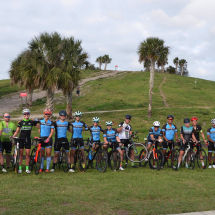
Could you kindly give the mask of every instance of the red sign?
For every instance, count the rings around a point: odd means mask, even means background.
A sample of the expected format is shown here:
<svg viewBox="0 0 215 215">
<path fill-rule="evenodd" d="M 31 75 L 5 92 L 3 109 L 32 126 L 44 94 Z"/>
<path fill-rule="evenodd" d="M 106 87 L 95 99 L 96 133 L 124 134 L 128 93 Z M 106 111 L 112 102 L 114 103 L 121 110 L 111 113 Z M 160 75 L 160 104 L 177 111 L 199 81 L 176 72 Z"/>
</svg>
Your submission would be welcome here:
<svg viewBox="0 0 215 215">
<path fill-rule="evenodd" d="M 20 97 L 27 97 L 27 93 L 20 93 Z"/>
<path fill-rule="evenodd" d="M 117 65 L 114 67 L 119 67 Z"/>
</svg>

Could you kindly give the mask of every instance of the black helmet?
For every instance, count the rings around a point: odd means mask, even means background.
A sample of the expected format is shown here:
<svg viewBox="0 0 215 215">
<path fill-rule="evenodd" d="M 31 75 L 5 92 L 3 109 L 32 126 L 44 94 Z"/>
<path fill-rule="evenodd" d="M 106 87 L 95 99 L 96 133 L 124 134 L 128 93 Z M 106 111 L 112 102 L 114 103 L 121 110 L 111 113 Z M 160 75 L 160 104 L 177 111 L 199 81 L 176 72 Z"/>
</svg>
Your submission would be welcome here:
<svg viewBox="0 0 215 215">
<path fill-rule="evenodd" d="M 185 118 L 184 121 L 184 123 L 189 123 L 190 121 L 190 119 L 189 118 Z"/>
<path fill-rule="evenodd" d="M 60 116 L 67 116 L 67 112 L 65 110 L 61 110 L 59 113 Z"/>
<path fill-rule="evenodd" d="M 131 119 L 133 117 L 129 114 L 126 114 L 125 117 L 127 119 Z"/>
<path fill-rule="evenodd" d="M 169 115 L 168 114 L 167 119 L 171 118 L 174 119 L 174 116 L 173 115 Z"/>
</svg>

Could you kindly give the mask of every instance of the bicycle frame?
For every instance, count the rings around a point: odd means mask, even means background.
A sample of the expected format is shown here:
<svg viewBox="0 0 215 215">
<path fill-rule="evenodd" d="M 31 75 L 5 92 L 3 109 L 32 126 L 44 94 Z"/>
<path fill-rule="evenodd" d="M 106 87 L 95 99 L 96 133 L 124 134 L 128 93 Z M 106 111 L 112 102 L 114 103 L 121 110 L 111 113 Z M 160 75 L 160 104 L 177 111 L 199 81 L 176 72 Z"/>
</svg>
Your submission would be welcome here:
<svg viewBox="0 0 215 215">
<path fill-rule="evenodd" d="M 191 147 L 190 146 L 190 140 L 188 143 L 188 147 L 186 149 L 184 154 L 182 158 L 182 161 L 183 163 L 188 152 Z M 183 143 L 182 142 L 182 144 L 183 144 Z"/>
<path fill-rule="evenodd" d="M 36 145 L 37 149 L 34 159 L 35 162 L 37 162 L 39 152 L 41 149 L 41 143 L 38 143 L 37 145 L 37 142 L 42 140 L 44 139 L 38 138 L 34 138 L 35 142 L 36 141 Z"/>
</svg>

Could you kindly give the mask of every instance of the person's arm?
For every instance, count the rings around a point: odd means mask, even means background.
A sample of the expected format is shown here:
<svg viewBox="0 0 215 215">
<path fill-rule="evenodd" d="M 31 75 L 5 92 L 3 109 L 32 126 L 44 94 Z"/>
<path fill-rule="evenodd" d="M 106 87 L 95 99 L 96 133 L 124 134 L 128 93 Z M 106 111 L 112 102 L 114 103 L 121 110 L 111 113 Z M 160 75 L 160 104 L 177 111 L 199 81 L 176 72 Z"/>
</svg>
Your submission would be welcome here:
<svg viewBox="0 0 215 215">
<path fill-rule="evenodd" d="M 124 122 L 123 122 L 119 124 L 119 128 L 117 128 L 117 132 L 120 133 L 125 126 L 126 128 L 127 124 Z"/>
<path fill-rule="evenodd" d="M 193 132 L 192 135 L 193 142 L 197 142 L 196 143 L 198 142 Z"/>
<path fill-rule="evenodd" d="M 15 132 L 12 137 L 17 137 L 18 132 L 19 134 L 20 128 L 21 127 L 17 127 L 17 128 Z"/>
<path fill-rule="evenodd" d="M 107 138 L 105 136 L 104 138 L 104 143 L 107 144 L 108 144 Z"/>
<path fill-rule="evenodd" d="M 207 134 L 207 137 L 210 142 L 215 143 L 212 139 L 211 139 L 209 134 Z"/>
<path fill-rule="evenodd" d="M 200 129 L 201 135 L 205 143 L 207 143 L 207 140 L 206 140 L 203 132 L 201 127 L 200 125 Z"/>
</svg>

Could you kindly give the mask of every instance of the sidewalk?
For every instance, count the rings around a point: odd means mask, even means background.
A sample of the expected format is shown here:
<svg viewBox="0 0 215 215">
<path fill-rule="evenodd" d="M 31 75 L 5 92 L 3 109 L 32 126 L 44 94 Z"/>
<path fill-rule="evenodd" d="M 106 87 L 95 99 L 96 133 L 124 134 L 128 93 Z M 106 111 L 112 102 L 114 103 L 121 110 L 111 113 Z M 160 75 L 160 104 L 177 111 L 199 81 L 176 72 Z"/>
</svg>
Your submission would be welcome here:
<svg viewBox="0 0 215 215">
<path fill-rule="evenodd" d="M 215 213 L 215 211 L 205 211 L 201 212 L 194 212 L 188 213 L 174 214 L 174 215 L 214 215 Z M 169 214 L 169 215 L 173 215 L 173 214 Z"/>
</svg>

